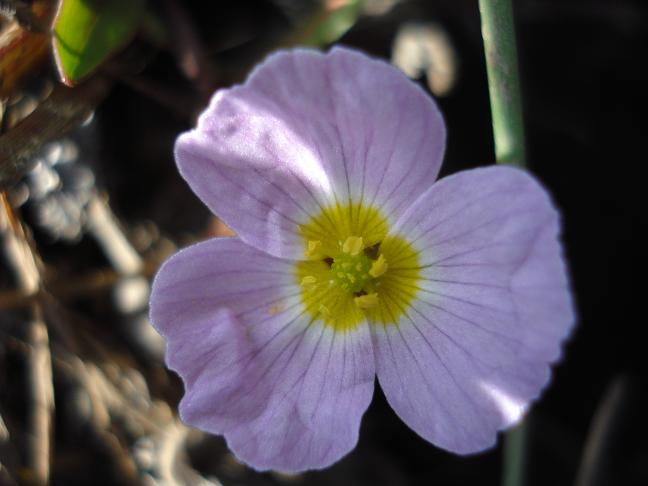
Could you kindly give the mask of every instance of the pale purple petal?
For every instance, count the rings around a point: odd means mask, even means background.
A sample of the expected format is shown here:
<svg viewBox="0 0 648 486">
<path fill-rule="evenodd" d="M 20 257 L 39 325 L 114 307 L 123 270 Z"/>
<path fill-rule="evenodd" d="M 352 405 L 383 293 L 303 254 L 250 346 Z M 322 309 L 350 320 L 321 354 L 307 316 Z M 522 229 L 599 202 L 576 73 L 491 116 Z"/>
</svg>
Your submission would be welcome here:
<svg viewBox="0 0 648 486">
<path fill-rule="evenodd" d="M 265 409 L 255 419 L 226 428 L 225 435 L 229 446 L 239 458 L 259 470 L 271 469 L 293 472 L 327 467 L 351 451 L 357 443 L 361 418 L 369 404 L 373 393 L 375 373 L 372 346 L 369 332 L 366 322 L 353 330 L 335 330 L 315 322 L 299 335 L 269 343 L 251 363 L 251 369 L 245 379 L 247 383 L 260 383 L 255 386 L 247 385 L 227 398 L 229 406 L 238 406 L 249 400 L 265 403 Z M 213 417 L 207 414 L 200 416 L 189 417 L 208 431 L 213 423 Z"/>
<path fill-rule="evenodd" d="M 294 267 L 293 262 L 273 257 L 246 245 L 237 238 L 215 238 L 191 246 L 178 252 L 164 263 L 155 278 L 150 301 L 152 322 L 161 335 L 169 339 L 179 339 L 195 331 L 196 324 L 211 319 L 219 308 L 231 309 L 237 318 L 241 309 L 248 309 L 251 304 L 261 306 L 259 310 L 267 313 L 285 308 L 289 299 L 293 299 L 299 295 L 299 289 L 295 286 Z"/>
<path fill-rule="evenodd" d="M 396 219 L 436 180 L 444 155 L 446 134 L 444 122 L 434 100 L 400 71 L 385 62 L 368 58 L 359 52 L 335 47 L 329 54 L 329 76 L 321 88 L 327 87 L 334 110 L 332 122 L 338 129 L 350 193 L 350 197 L 353 201 L 376 207 L 390 220 Z"/>
<path fill-rule="evenodd" d="M 493 167 L 459 173 L 439 181 L 398 222 L 394 231 L 406 237 L 420 253 L 422 277 L 416 299 L 396 326 L 373 326 L 377 373 L 388 400 L 399 416 L 420 435 L 439 446 L 458 453 L 471 453 L 492 446 L 497 431 L 514 423 L 547 383 L 550 375 L 549 365 L 559 359 L 561 344 L 574 324 L 574 315 L 558 238 L 559 228 L 558 216 L 544 190 L 525 172 L 507 167 Z"/>
<path fill-rule="evenodd" d="M 253 348 L 252 334 L 240 320 L 241 312 L 253 312 L 259 323 L 280 315 L 280 309 L 297 314 L 302 311 L 298 301 L 299 290 L 294 285 L 293 263 L 270 256 L 244 244 L 238 238 L 222 238 L 205 241 L 182 250 L 165 262 L 154 280 L 150 302 L 150 317 L 154 326 L 167 340 L 166 362 L 169 367 L 179 373 L 190 394 L 196 381 L 202 378 L 207 391 L 215 391 L 221 387 L 236 385 L 234 379 L 241 371 L 240 358 Z M 233 411 L 237 419 L 255 412 L 247 407 Z M 205 372 L 210 374 L 205 381 Z"/>
<path fill-rule="evenodd" d="M 255 468 L 294 471 L 325 467 L 351 450 L 357 441 L 360 419 L 371 399 L 375 372 L 369 332 L 365 322 L 353 331 L 335 332 L 303 311 L 299 290 L 294 281 L 294 263 L 269 256 L 235 239 L 215 239 L 191 247 L 170 258 L 155 279 L 151 301 L 151 320 L 168 341 L 167 364 L 181 375 L 185 384 L 185 395 L 180 404 L 180 415 L 186 423 L 216 434 L 223 434 L 237 456 Z"/>
<path fill-rule="evenodd" d="M 445 142 L 445 130 L 440 113 L 431 98 L 395 68 L 347 49 L 336 48 L 327 54 L 305 50 L 282 52 L 271 56 L 254 71 L 245 85 L 218 92 L 201 118 L 196 129 L 181 136 L 176 144 L 176 156 L 181 173 L 201 199 L 249 244 L 277 256 L 301 258 L 304 247 L 297 228 L 324 207 L 336 203 L 361 202 L 379 207 L 387 218 L 399 216 L 435 179 L 441 163 Z"/>
</svg>

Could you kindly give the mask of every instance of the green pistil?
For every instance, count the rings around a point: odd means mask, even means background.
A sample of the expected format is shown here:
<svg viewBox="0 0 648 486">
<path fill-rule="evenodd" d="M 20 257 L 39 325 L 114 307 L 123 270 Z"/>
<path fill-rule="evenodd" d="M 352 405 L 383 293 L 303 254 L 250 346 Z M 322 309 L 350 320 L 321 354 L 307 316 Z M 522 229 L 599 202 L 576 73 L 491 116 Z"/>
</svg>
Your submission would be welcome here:
<svg viewBox="0 0 648 486">
<path fill-rule="evenodd" d="M 331 266 L 331 272 L 334 283 L 343 289 L 352 293 L 363 291 L 366 285 L 372 278 L 369 273 L 373 262 L 362 251 L 357 254 L 353 255 L 348 253 L 341 253 L 335 257 Z"/>
</svg>

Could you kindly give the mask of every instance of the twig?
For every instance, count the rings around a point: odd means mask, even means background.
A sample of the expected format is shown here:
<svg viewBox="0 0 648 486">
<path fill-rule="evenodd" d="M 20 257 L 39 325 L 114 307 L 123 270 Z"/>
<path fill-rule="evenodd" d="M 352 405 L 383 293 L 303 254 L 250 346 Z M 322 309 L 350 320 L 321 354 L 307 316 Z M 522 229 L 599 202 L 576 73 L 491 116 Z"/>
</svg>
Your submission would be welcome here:
<svg viewBox="0 0 648 486">
<path fill-rule="evenodd" d="M 172 38 L 173 53 L 182 72 L 187 78 L 193 82 L 203 97 L 209 97 L 216 86 L 216 76 L 215 71 L 205 52 L 204 47 L 191 20 L 182 2 L 175 0 L 166 0 L 164 4 L 167 14 L 165 18 L 168 21 Z"/>
<path fill-rule="evenodd" d="M 117 272 L 123 275 L 133 275 L 139 273 L 143 264 L 140 256 L 124 235 L 106 202 L 96 195 L 88 203 L 87 210 L 88 228 L 102 248 L 104 252 Z"/>
<path fill-rule="evenodd" d="M 13 470 L 18 461 L 19 454 L 14 448 L 10 440 L 11 439 L 9 431 L 5 424 L 1 412 L 0 414 L 0 484 L 8 486 L 17 486 L 17 483 L 10 471 L 13 465 Z"/>
<path fill-rule="evenodd" d="M 107 268 L 90 272 L 86 274 L 47 282 L 47 289 L 28 294 L 21 290 L 11 290 L 0 293 L 0 311 L 16 309 L 30 305 L 42 299 L 45 295 L 49 295 L 58 301 L 64 302 L 84 297 L 93 296 L 112 289 L 124 276 L 111 268 Z M 147 278 L 152 276 L 157 270 L 161 262 L 155 258 L 154 260 L 144 260 L 141 271 L 134 275 Z"/>
<path fill-rule="evenodd" d="M 613 478 L 606 472 L 610 470 L 611 458 L 614 444 L 618 444 L 621 424 L 626 416 L 630 393 L 630 380 L 622 376 L 616 378 L 608 388 L 595 413 L 592 425 L 588 434 L 582 460 L 575 484 L 577 486 L 601 486 L 614 483 Z"/>
<path fill-rule="evenodd" d="M 60 85 L 56 86 L 50 95 L 28 116 L 19 122 L 6 133 L 0 135 L 0 189 L 9 186 L 32 168 L 35 162 L 33 156 L 42 146 L 46 142 L 61 136 L 73 129 L 87 119 L 99 103 L 106 96 L 111 85 L 109 80 L 98 76 L 94 76 L 73 89 Z"/>
<path fill-rule="evenodd" d="M 86 213 L 88 230 L 94 237 L 117 272 L 121 274 L 123 278 L 116 282 L 113 293 L 113 299 L 115 307 L 124 317 L 127 324 L 123 329 L 129 336 L 131 344 L 136 346 L 147 355 L 158 358 L 163 355 L 164 343 L 161 337 L 153 331 L 147 318 L 148 300 L 151 288 L 149 280 L 141 275 L 143 260 L 124 234 L 118 221 L 105 200 L 96 196 L 89 202 Z"/>
<path fill-rule="evenodd" d="M 0 14 L 17 21 L 21 28 L 34 32 L 43 33 L 47 33 L 49 29 L 48 24 L 49 17 L 52 11 L 51 2 L 38 2 L 35 9 L 33 4 L 24 0 L 0 0 Z"/>
<path fill-rule="evenodd" d="M 144 468 L 153 471 L 160 484 L 214 486 L 221 483 L 206 480 L 188 465 L 185 449 L 189 429 L 179 421 L 165 402 L 151 399 L 146 383 L 142 381 L 139 385 L 123 386 L 130 380 L 121 378 L 128 375 L 132 384 L 134 370 L 127 367 L 121 367 L 113 361 L 102 365 L 85 361 L 63 349 L 54 348 L 54 365 L 57 371 L 83 388 L 88 395 L 92 411 L 88 414 L 91 431 L 108 449 L 112 461 L 119 469 L 120 476 L 125 480 L 131 480 L 139 462 L 132 448 L 142 439 L 148 439 L 152 443 L 153 455 Z M 132 437 L 125 444 L 122 434 L 110 432 L 123 428 L 127 424 L 136 425 L 128 434 Z"/>
<path fill-rule="evenodd" d="M 145 281 L 156 272 L 161 262 L 158 258 L 144 261 L 126 237 L 120 227 L 119 223 L 106 202 L 98 196 L 94 196 L 88 204 L 87 217 L 89 231 L 101 247 L 113 268 L 94 271 L 78 277 L 67 277 L 62 281 L 47 282 L 47 289 L 32 285 L 28 287 L 21 286 L 19 290 L 11 290 L 0 293 L 0 310 L 16 309 L 36 302 L 46 295 L 50 295 L 57 300 L 64 301 L 95 294 L 112 288 L 126 281 L 137 282 L 141 280 Z M 31 288 L 32 292 L 27 292 L 25 288 Z M 146 302 L 139 302 L 143 307 Z"/>
<path fill-rule="evenodd" d="M 89 424 L 93 433 L 99 440 L 115 468 L 115 472 L 124 484 L 133 484 L 137 477 L 137 467 L 128 449 L 111 431 L 114 413 L 131 411 L 127 408 L 115 408 L 114 404 L 118 400 L 119 390 L 106 384 L 107 379 L 100 369 L 94 365 L 85 362 L 73 355 L 63 351 L 55 353 L 54 361 L 57 371 L 73 379 L 88 395 L 91 407 L 90 420 Z"/>
<path fill-rule="evenodd" d="M 143 259 L 128 240 L 121 228 L 117 219 L 106 202 L 96 195 L 89 202 L 87 208 L 87 221 L 88 230 L 92 234 L 117 273 L 123 278 L 115 284 L 115 304 L 119 311 L 123 313 L 140 312 L 147 308 L 150 287 L 147 279 L 140 275 L 143 267 Z"/>
<path fill-rule="evenodd" d="M 42 307 L 36 302 L 30 308 L 31 317 L 26 324 L 25 334 L 30 351 L 27 356 L 28 364 L 27 372 L 30 398 L 28 418 L 27 464 L 38 484 L 46 485 L 49 479 L 52 414 L 54 406 L 54 396 L 48 331 L 42 316 Z M 41 285 L 40 274 L 35 256 L 30 247 L 22 227 L 15 217 L 4 193 L 1 193 L 0 203 L 0 229 L 3 247 L 8 261 L 14 272 L 19 286 L 27 294 L 37 293 Z"/>
</svg>

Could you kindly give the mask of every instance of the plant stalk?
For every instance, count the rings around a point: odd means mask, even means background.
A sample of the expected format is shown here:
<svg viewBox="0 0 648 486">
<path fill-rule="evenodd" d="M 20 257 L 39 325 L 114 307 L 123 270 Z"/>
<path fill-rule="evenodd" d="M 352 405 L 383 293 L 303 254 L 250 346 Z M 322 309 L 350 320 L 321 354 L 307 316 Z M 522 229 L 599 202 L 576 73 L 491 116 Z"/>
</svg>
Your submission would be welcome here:
<svg viewBox="0 0 648 486">
<path fill-rule="evenodd" d="M 511 0 L 479 0 L 483 41 L 486 61 L 496 159 L 497 163 L 510 164 L 518 166 L 525 166 L 524 130 L 517 58 L 517 52 Z"/>
<path fill-rule="evenodd" d="M 512 0 L 479 0 L 482 32 L 487 70 L 496 161 L 500 164 L 507 164 L 524 167 L 526 163 L 522 106 L 517 57 L 517 51 L 512 4 Z M 506 434 L 504 444 L 502 482 L 502 486 L 521 486 L 525 484 L 526 454 L 528 442 L 528 419 Z"/>
</svg>

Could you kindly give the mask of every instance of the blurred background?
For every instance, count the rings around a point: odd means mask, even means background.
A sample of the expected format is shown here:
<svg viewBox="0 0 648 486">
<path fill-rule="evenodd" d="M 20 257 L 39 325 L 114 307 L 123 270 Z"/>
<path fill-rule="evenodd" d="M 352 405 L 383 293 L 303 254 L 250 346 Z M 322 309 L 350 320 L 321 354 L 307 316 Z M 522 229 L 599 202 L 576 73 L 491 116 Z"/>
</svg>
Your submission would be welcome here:
<svg viewBox="0 0 648 486">
<path fill-rule="evenodd" d="M 494 162 L 493 142 L 477 0 L 194 0 L 66 0 L 51 33 L 57 1 L 1 0 L 0 9 L 0 485 L 439 485 L 502 485 L 503 445 L 473 457 L 459 457 L 434 447 L 409 430 L 390 409 L 379 389 L 363 420 L 358 448 L 330 469 L 296 476 L 255 472 L 238 463 L 220 439 L 183 426 L 176 416 L 183 385 L 163 364 L 164 343 L 147 322 L 149 283 L 160 263 L 181 246 L 230 232 L 195 197 L 176 170 L 171 150 L 177 134 L 189 129 L 215 89 L 243 81 L 250 69 L 274 49 L 303 45 L 324 48 L 336 42 L 391 61 L 436 97 L 448 125 L 448 145 L 442 175 Z M 639 270 L 645 261 L 646 189 L 640 171 L 646 163 L 648 3 L 638 0 L 515 0 L 515 7 L 530 170 L 545 183 L 563 213 L 564 241 L 580 320 L 547 391 L 531 410 L 525 427 L 524 484 L 531 485 L 648 485 L 648 427 L 645 367 L 646 352 L 645 281 Z M 101 14 L 97 29 L 111 29 L 115 36 L 82 36 L 82 24 Z M 90 44 L 89 52 L 79 52 L 74 43 Z"/>
</svg>

